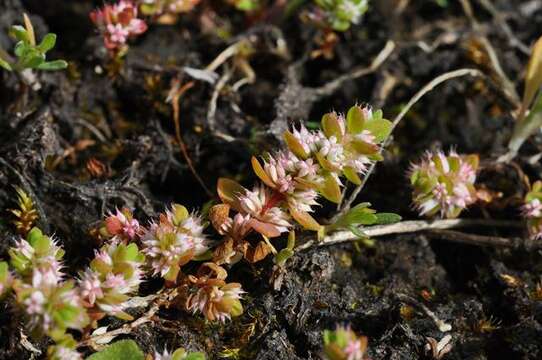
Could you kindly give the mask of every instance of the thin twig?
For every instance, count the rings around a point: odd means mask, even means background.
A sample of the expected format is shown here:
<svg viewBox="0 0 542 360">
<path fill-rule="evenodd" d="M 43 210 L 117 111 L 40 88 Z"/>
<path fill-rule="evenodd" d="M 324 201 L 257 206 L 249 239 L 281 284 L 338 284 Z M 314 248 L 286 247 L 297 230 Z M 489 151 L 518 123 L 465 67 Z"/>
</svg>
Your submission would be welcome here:
<svg viewBox="0 0 542 360">
<path fill-rule="evenodd" d="M 430 230 L 441 230 L 470 227 L 474 226 L 483 227 L 517 228 L 523 226 L 523 222 L 488 219 L 447 219 L 443 220 L 425 221 L 427 220 L 412 221 L 403 221 L 392 224 L 358 228 L 359 230 L 369 238 L 394 234 L 411 233 Z M 310 240 L 296 247 L 296 251 L 301 251 L 316 246 L 325 246 L 358 240 L 359 236 L 347 230 L 333 233 L 325 237 L 320 241 L 314 240 Z M 484 242 L 484 245 L 489 245 L 489 237 L 483 237 L 486 242 L 482 241 L 479 236 L 473 243 L 477 245 Z M 461 241 L 461 239 L 452 239 L 447 236 L 447 240 Z M 496 243 L 502 246 L 502 237 Z M 516 245 L 511 239 L 508 246 Z M 463 242 L 469 242 L 466 237 Z"/>
<path fill-rule="evenodd" d="M 180 80 L 176 79 L 172 90 L 168 99 L 171 103 L 173 108 L 173 118 L 175 129 L 176 139 L 179 145 L 181 151 L 189 168 L 193 175 L 202 187 L 206 193 L 210 197 L 214 197 L 213 192 L 211 192 L 197 172 L 188 153 L 187 147 L 182 138 L 180 124 L 180 99 L 184 93 L 194 86 L 196 82 L 192 81 L 180 86 Z"/>
<path fill-rule="evenodd" d="M 233 74 L 233 69 L 227 68 L 224 72 L 220 79 L 216 82 L 208 108 L 207 115 L 207 121 L 209 128 L 211 132 L 215 132 L 216 124 L 215 117 L 217 105 L 218 98 L 222 90 L 227 83 L 230 79 Z"/>
<path fill-rule="evenodd" d="M 427 306 L 408 295 L 399 293 L 396 295 L 399 300 L 409 303 L 421 309 L 435 324 L 440 332 L 447 332 L 452 330 L 452 326 L 444 321 L 439 319 L 434 312 L 430 310 Z"/>
<path fill-rule="evenodd" d="M 177 289 L 169 289 L 161 291 L 155 295 L 151 295 L 146 297 L 138 297 L 128 300 L 132 302 L 129 307 L 144 307 L 151 304 L 150 308 L 141 316 L 137 319 L 129 323 L 125 324 L 119 328 L 96 335 L 91 336 L 78 343 L 78 347 L 90 347 L 94 349 L 99 349 L 101 344 L 105 344 L 111 341 L 116 337 L 122 335 L 129 334 L 138 327 L 152 320 L 154 316 L 161 306 L 168 302 L 175 296 Z"/>
<path fill-rule="evenodd" d="M 496 236 L 486 236 L 474 234 L 469 234 L 461 232 L 449 230 L 430 230 L 428 233 L 429 236 L 435 238 L 454 242 L 480 246 L 503 247 L 514 247 L 524 243 L 523 238 L 508 238 Z"/>
<path fill-rule="evenodd" d="M 391 130 L 392 132 L 411 108 L 415 104 L 426 94 L 432 90 L 437 86 L 451 79 L 465 76 L 484 77 L 484 75 L 480 70 L 469 68 L 464 68 L 445 73 L 435 78 L 428 83 L 412 97 L 399 114 L 394 119 L 392 122 L 392 126 Z M 334 223 L 337 219 L 348 211 L 360 192 L 363 188 L 374 171 L 377 162 L 373 162 L 365 175 L 361 184 L 354 189 L 348 199 L 343 204 L 340 211 L 331 219 L 330 223 Z M 382 154 L 384 150 L 389 144 L 392 138 L 390 134 L 379 150 L 379 154 Z"/>
<path fill-rule="evenodd" d="M 478 38 L 488 56 L 491 68 L 496 76 L 498 81 L 501 85 L 504 93 L 510 102 L 518 106 L 520 103 L 520 99 L 514 85 L 505 73 L 501 66 L 495 51 L 488 38 L 483 35 L 479 35 Z M 463 10 L 468 18 L 474 31 L 480 34 L 482 33 L 481 27 L 476 18 L 469 0 L 460 0 Z"/>
<path fill-rule="evenodd" d="M 329 95 L 333 93 L 342 86 L 344 82 L 353 80 L 363 76 L 367 75 L 376 71 L 385 61 L 392 53 L 396 46 L 392 40 L 388 40 L 384 47 L 374 59 L 371 64 L 367 67 L 358 68 L 346 74 L 344 74 L 320 87 L 314 89 L 315 94 L 320 97 Z"/>
<path fill-rule="evenodd" d="M 505 19 L 491 2 L 487 0 L 477 0 L 492 16 L 495 20 L 500 26 L 505 34 L 508 38 L 511 46 L 515 47 L 519 50 L 525 55 L 530 56 L 530 48 L 516 37 L 508 24 Z"/>
</svg>

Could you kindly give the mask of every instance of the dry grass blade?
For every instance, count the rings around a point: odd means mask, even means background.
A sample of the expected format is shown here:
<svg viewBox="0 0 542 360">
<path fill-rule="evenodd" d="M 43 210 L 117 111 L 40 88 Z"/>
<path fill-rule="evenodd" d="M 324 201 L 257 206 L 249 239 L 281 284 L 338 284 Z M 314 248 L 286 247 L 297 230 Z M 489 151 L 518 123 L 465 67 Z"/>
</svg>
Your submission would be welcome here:
<svg viewBox="0 0 542 360">
<path fill-rule="evenodd" d="M 213 192 L 211 192 L 197 172 L 188 153 L 187 147 L 182 138 L 180 123 L 180 99 L 185 93 L 195 85 L 194 81 L 189 82 L 181 86 L 180 80 L 175 79 L 172 88 L 168 97 L 168 101 L 171 103 L 173 110 L 173 120 L 174 122 L 176 139 L 179 145 L 182 154 L 191 172 L 209 197 L 214 197 Z"/>
</svg>

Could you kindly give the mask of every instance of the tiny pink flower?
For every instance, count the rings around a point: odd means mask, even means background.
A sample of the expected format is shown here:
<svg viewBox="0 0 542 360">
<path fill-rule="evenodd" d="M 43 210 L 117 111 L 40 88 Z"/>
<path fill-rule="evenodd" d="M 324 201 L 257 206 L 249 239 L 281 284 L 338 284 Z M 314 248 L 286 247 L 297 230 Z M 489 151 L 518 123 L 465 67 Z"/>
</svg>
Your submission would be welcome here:
<svg viewBox="0 0 542 360">
<path fill-rule="evenodd" d="M 101 282 L 96 274 L 91 271 L 87 271 L 84 275 L 80 282 L 81 296 L 85 299 L 87 299 L 90 305 L 94 305 L 96 299 L 100 299 L 104 296 L 101 285 Z"/>
<path fill-rule="evenodd" d="M 126 286 L 126 282 L 123 275 L 121 274 L 114 274 L 110 273 L 106 275 L 106 280 L 103 285 L 103 286 L 107 288 L 122 288 Z"/>
<path fill-rule="evenodd" d="M 34 290 L 30 296 L 30 297 L 25 300 L 24 303 L 26 306 L 26 312 L 31 315 L 36 314 L 42 314 L 43 312 L 43 306 L 46 302 L 44 294 L 40 291 L 36 290 Z"/>
</svg>

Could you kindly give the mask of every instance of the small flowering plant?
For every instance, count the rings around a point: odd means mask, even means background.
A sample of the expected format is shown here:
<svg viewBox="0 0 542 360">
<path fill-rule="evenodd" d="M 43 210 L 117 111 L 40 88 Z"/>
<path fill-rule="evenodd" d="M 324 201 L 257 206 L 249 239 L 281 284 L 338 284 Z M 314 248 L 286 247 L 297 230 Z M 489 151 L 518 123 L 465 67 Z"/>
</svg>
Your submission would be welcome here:
<svg viewBox="0 0 542 360">
<path fill-rule="evenodd" d="M 64 252 L 54 239 L 44 234 L 37 228 L 32 228 L 25 239 L 17 240 L 14 246 L 8 250 L 12 272 L 4 261 L 0 263 L 0 294 L 5 293 L 10 289 L 14 292 L 17 305 L 28 320 L 27 325 L 35 336 L 47 335 L 56 342 L 55 349 L 52 349 L 51 358 L 55 358 L 53 352 L 73 350 L 76 344 L 71 335 L 67 332 L 69 329 L 82 330 L 87 326 L 89 320 L 81 299 L 73 281 L 69 280 L 64 280 L 65 276 L 62 272 L 62 260 Z"/>
<path fill-rule="evenodd" d="M 226 283 L 225 280 L 227 276 L 226 270 L 212 262 L 208 262 L 201 265 L 196 276 L 192 275 L 188 275 L 188 281 L 191 285 L 189 289 L 189 293 L 186 299 L 185 307 L 188 312 L 203 314 L 207 320 L 224 322 L 243 313 L 243 307 L 240 301 L 241 297 L 244 292 L 239 283 Z"/>
<path fill-rule="evenodd" d="M 117 242 L 112 242 L 105 245 L 95 253 L 95 257 L 91 262 L 89 267 L 80 275 L 79 284 L 80 295 L 83 300 L 84 304 L 95 319 L 99 319 L 106 314 L 115 316 L 122 319 L 131 320 L 131 316 L 124 311 L 126 303 L 130 296 L 136 293 L 144 273 L 142 268 L 146 259 L 135 243 L 126 244 Z"/>
<path fill-rule="evenodd" d="M 216 206 L 210 214 L 211 223 L 219 233 L 225 236 L 225 241 L 215 251 L 215 261 L 226 262 L 239 258 L 240 252 L 251 262 L 259 261 L 275 249 L 270 245 L 269 240 L 291 230 L 296 222 L 305 229 L 315 231 L 321 235 L 326 229 L 311 216 L 319 196 L 338 204 L 342 197 L 342 176 L 358 186 L 362 183 L 362 177 L 372 163 L 382 159 L 380 152 L 380 145 L 390 134 L 392 127 L 391 122 L 383 118 L 381 110 L 373 112 L 369 107 L 354 106 L 349 109 L 346 116 L 332 112 L 324 115 L 321 122 L 322 130 L 310 131 L 303 126 L 283 133 L 288 148 L 263 157 L 262 162 L 256 158 L 252 157 L 252 167 L 261 182 L 250 191 L 231 179 L 219 179 L 217 190 L 223 204 Z M 245 240 L 252 231 L 262 234 L 263 240 L 254 245 Z M 230 209 L 236 210 L 237 214 L 230 218 Z"/>
<path fill-rule="evenodd" d="M 49 237 L 41 232 L 38 228 L 34 227 L 28 234 L 26 238 L 17 240 L 14 247 L 11 247 L 8 251 L 10 258 L 10 264 L 19 277 L 30 283 L 35 275 L 43 278 L 42 280 L 50 284 L 57 284 L 62 278 L 62 265 L 61 261 L 64 255 L 64 250 L 58 245 L 56 240 Z"/>
<path fill-rule="evenodd" d="M 131 38 L 134 38 L 144 33 L 147 29 L 147 25 L 144 20 L 138 18 L 138 8 L 134 3 L 128 0 L 122 0 L 115 4 L 105 4 L 102 8 L 91 12 L 90 17 L 92 21 L 98 29 L 104 40 L 105 47 L 109 50 L 111 54 L 117 57 L 122 57 L 128 49 L 127 41 Z"/>
<path fill-rule="evenodd" d="M 152 223 L 142 236 L 143 250 L 149 262 L 154 274 L 163 277 L 166 281 L 175 282 L 179 273 L 181 267 L 198 256 L 203 255 L 208 249 L 206 237 L 203 232 L 204 228 L 202 218 L 196 214 L 190 214 L 184 206 L 177 204 L 172 204 L 171 209 L 160 215 L 158 222 Z"/>
<path fill-rule="evenodd" d="M 348 30 L 351 26 L 359 23 L 362 17 L 368 9 L 369 0 L 314 0 L 318 8 L 311 16 L 315 20 L 322 22 L 334 30 L 342 32 Z"/>
<path fill-rule="evenodd" d="M 479 155 L 459 155 L 451 150 L 447 156 L 441 151 L 434 153 L 427 152 L 420 162 L 412 165 L 410 171 L 410 181 L 413 188 L 413 202 L 420 215 L 431 217 L 437 215 L 443 218 L 456 218 L 465 208 L 477 201 L 477 193 L 475 188 L 476 174 L 479 163 Z"/>
<path fill-rule="evenodd" d="M 82 330 L 88 323 L 89 319 L 76 290 L 73 281 L 68 281 L 53 283 L 49 282 L 40 272 L 40 269 L 34 269 L 32 280 L 30 284 L 20 281 L 15 281 L 13 288 L 15 292 L 18 303 L 22 305 L 25 312 L 29 319 L 28 323 L 34 332 L 47 335 L 57 342 L 61 342 L 72 337 L 65 332 L 70 329 Z"/>
<path fill-rule="evenodd" d="M 530 191 L 526 195 L 524 199 L 524 203 L 522 207 L 522 214 L 527 220 L 528 232 L 532 239 L 538 240 L 542 239 L 542 181 L 536 181 L 532 186 Z"/>
<path fill-rule="evenodd" d="M 68 65 L 66 61 L 62 60 L 47 61 L 46 56 L 47 52 L 54 48 L 56 43 L 56 35 L 52 33 L 46 34 L 40 43 L 37 43 L 33 26 L 28 16 L 24 14 L 24 26 L 17 25 L 11 26 L 10 35 L 17 40 L 14 50 L 16 60 L 0 49 L 0 67 L 10 71 L 16 71 L 20 72 L 26 69 L 30 69 L 47 70 L 51 71 L 65 69 Z"/>
<path fill-rule="evenodd" d="M 335 331 L 325 330 L 323 334 L 324 346 L 324 359 L 329 360 L 362 360 L 367 359 L 366 354 L 368 343 L 367 337 L 363 336 L 360 337 L 348 327 L 344 327 L 338 326 Z"/>
<path fill-rule="evenodd" d="M 121 210 L 117 209 L 115 213 L 111 213 L 107 216 L 99 230 L 99 235 L 103 238 L 108 240 L 115 239 L 127 243 L 133 241 L 141 235 L 143 231 L 143 227 L 140 226 L 139 222 L 135 219 L 131 210 L 127 208 L 122 208 Z"/>
</svg>

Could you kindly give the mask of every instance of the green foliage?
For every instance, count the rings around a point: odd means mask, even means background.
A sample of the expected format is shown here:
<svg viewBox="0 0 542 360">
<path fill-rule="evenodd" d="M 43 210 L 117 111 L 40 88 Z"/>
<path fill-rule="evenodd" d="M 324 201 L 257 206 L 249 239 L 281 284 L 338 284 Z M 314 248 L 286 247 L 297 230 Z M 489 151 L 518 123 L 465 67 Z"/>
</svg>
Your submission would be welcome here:
<svg viewBox="0 0 542 360">
<path fill-rule="evenodd" d="M 356 205 L 338 219 L 335 223 L 325 227 L 327 232 L 340 228 L 349 229 L 352 233 L 360 238 L 369 238 L 363 231 L 363 226 L 378 225 L 390 224 L 398 222 L 402 219 L 400 215 L 392 213 L 376 213 L 376 211 L 370 208 L 371 203 L 366 202 Z"/>
<path fill-rule="evenodd" d="M 63 60 L 46 61 L 46 53 L 55 47 L 56 41 L 56 35 L 50 32 L 44 36 L 41 42 L 37 45 L 33 27 L 27 15 L 24 13 L 24 20 L 25 26 L 15 25 L 10 29 L 10 34 L 17 42 L 14 48 L 14 53 L 17 60 L 13 60 L 9 55 L 0 50 L 0 67 L 10 71 L 22 71 L 26 69 L 34 69 L 50 71 L 65 69 L 67 66 L 67 62 Z"/>
<path fill-rule="evenodd" d="M 86 358 L 86 360 L 128 360 L 126 359 L 135 360 L 144 360 L 144 354 L 139 347 L 135 341 L 131 340 L 120 340 L 108 346 L 103 350 L 92 355 Z"/>
<path fill-rule="evenodd" d="M 325 13 L 327 22 L 332 29 L 338 31 L 345 31 L 349 29 L 352 24 L 357 24 L 362 16 L 368 9 L 368 0 L 315 0 L 315 2 Z"/>
<path fill-rule="evenodd" d="M 10 264 L 18 274 L 24 277 L 30 276 L 35 266 L 40 264 L 42 262 L 49 263 L 51 258 L 60 261 L 64 255 L 64 250 L 60 248 L 53 242 L 51 238 L 44 234 L 42 232 L 38 227 L 33 227 L 27 235 L 26 240 L 33 251 L 22 251 L 20 247 L 15 248 L 11 247 L 8 251 L 10 258 Z"/>
</svg>

